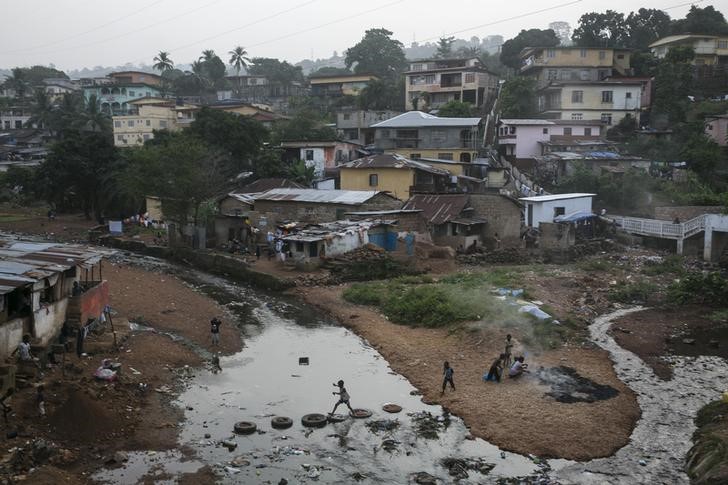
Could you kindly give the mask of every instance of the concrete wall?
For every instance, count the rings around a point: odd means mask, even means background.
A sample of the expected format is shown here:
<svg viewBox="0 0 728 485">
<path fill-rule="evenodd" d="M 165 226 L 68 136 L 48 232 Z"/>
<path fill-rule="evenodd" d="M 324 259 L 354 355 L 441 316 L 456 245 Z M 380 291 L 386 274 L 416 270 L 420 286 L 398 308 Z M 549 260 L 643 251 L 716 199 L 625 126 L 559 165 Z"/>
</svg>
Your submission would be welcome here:
<svg viewBox="0 0 728 485">
<path fill-rule="evenodd" d="M 541 249 L 559 249 L 564 250 L 576 243 L 576 234 L 574 226 L 571 224 L 557 223 L 548 223 L 542 222 L 539 228 L 541 232 L 539 240 L 539 245 Z"/>
<path fill-rule="evenodd" d="M 493 243 L 497 232 L 501 247 L 507 247 L 520 246 L 521 242 L 520 237 L 522 210 L 518 203 L 508 197 L 498 194 L 470 194 L 470 206 L 474 208 L 476 217 L 484 217 L 488 220 L 483 236 L 487 239 L 491 239 Z"/>
<path fill-rule="evenodd" d="M 526 207 L 525 212 L 525 224 L 528 225 L 528 213 L 531 208 L 533 213 L 531 226 L 538 228 L 541 222 L 553 222 L 555 209 L 563 206 L 565 215 L 581 210 L 592 211 L 592 197 L 580 197 L 578 198 L 564 199 L 551 201 L 537 202 L 522 201 Z"/>
<path fill-rule="evenodd" d="M 242 202 L 234 197 L 227 196 L 223 198 L 219 204 L 219 210 L 221 214 L 227 214 L 234 215 L 237 213 L 244 215 L 252 209 L 251 205 Z"/>
<path fill-rule="evenodd" d="M 79 321 L 83 324 L 89 319 L 93 319 L 98 318 L 109 303 L 109 284 L 105 279 L 78 296 L 71 297 L 68 310 L 69 316 L 75 314 L 79 315 Z"/>
<path fill-rule="evenodd" d="M 313 203 L 290 201 L 268 201 L 258 200 L 255 204 L 255 211 L 261 215 L 267 217 L 269 228 L 273 224 L 284 221 L 292 221 L 316 223 L 323 222 L 330 222 L 345 218 L 344 213 L 355 211 L 391 210 L 401 208 L 403 202 L 383 194 L 379 194 L 363 204 L 354 205 Z"/>
<path fill-rule="evenodd" d="M 572 131 L 571 136 L 591 136 L 596 137 L 600 134 L 600 126 L 579 124 L 576 120 L 573 124 L 563 125 L 530 125 L 532 126 L 520 125 L 516 126 L 502 125 L 499 129 L 499 136 L 502 144 L 510 144 L 515 139 L 515 148 L 512 154 L 517 158 L 532 158 L 542 155 L 542 148 L 539 142 L 549 141 L 552 136 L 564 136 L 564 129 L 569 127 Z M 587 129 L 590 130 L 589 135 L 585 134 Z M 515 128 L 515 133 L 510 133 L 514 130 L 510 129 Z"/>
<path fill-rule="evenodd" d="M 67 297 L 63 299 L 49 304 L 33 312 L 33 337 L 40 340 L 40 345 L 46 345 L 59 333 L 64 321 L 66 320 L 66 314 L 69 302 Z"/>
<path fill-rule="evenodd" d="M 24 332 L 24 318 L 16 318 L 0 325 L 0 361 L 4 361 L 17 347 L 21 343 Z"/>
<path fill-rule="evenodd" d="M 469 148 L 473 150 L 479 140 L 477 127 L 465 127 L 467 126 L 455 127 L 439 126 L 414 129 L 402 128 L 403 129 L 386 128 L 375 128 L 375 145 L 379 148 L 386 150 L 400 149 L 404 148 L 398 148 L 398 143 L 401 144 L 406 140 L 398 140 L 397 132 L 402 131 L 417 131 L 417 140 L 412 140 L 418 147 L 405 149 L 414 153 L 424 150 L 430 149 L 442 152 L 448 151 L 448 149 L 458 149 Z M 471 146 L 463 148 L 461 135 L 462 131 L 471 133 Z"/>
<path fill-rule="evenodd" d="M 724 147 L 728 144 L 728 118 L 713 118 L 715 119 L 710 119 L 706 122 L 705 133 L 707 135 L 720 145 Z"/>
<path fill-rule="evenodd" d="M 728 247 L 728 215 L 716 214 L 706 215 L 706 221 L 704 253 L 703 258 L 708 261 L 718 261 L 722 254 Z"/>
</svg>

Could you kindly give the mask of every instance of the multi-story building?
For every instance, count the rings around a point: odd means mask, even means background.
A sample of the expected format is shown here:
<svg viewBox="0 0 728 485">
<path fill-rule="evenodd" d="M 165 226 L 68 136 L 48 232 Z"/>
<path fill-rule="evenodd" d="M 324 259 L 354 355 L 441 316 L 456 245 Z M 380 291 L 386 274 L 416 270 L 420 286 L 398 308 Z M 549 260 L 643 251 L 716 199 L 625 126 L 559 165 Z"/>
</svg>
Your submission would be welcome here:
<svg viewBox="0 0 728 485">
<path fill-rule="evenodd" d="M 553 82 L 538 90 L 538 111 L 541 116 L 548 119 L 557 119 L 574 121 L 591 120 L 598 120 L 607 125 L 617 124 L 628 114 L 634 117 L 638 123 L 641 109 L 641 95 L 643 84 L 641 80 L 618 79 L 592 82 Z"/>
<path fill-rule="evenodd" d="M 498 76 L 488 71 L 482 64 L 479 59 L 474 57 L 465 59 L 428 59 L 410 62 L 409 70 L 405 74 L 406 78 L 405 97 L 405 110 L 418 110 L 425 107 L 436 109 L 449 102 L 454 101 L 468 102 L 477 108 L 482 108 L 497 90 Z"/>
<path fill-rule="evenodd" d="M 352 74 L 348 75 L 310 77 L 309 82 L 311 89 L 311 95 L 317 97 L 358 96 L 362 90 L 371 82 L 377 80 L 377 76 L 366 74 Z"/>
<path fill-rule="evenodd" d="M 671 47 L 684 46 L 688 46 L 692 47 L 695 53 L 693 64 L 697 66 L 704 65 L 728 65 L 728 36 L 701 35 L 695 34 L 685 34 L 681 35 L 673 35 L 665 37 L 656 41 L 649 46 L 654 56 L 658 58 L 664 58 Z"/>
<path fill-rule="evenodd" d="M 309 88 L 298 81 L 286 84 L 269 80 L 266 76 L 254 75 L 241 75 L 239 76 L 225 76 L 232 88 L 224 90 L 217 91 L 217 97 L 218 101 L 234 100 L 246 103 L 257 104 L 261 103 L 271 106 L 275 111 L 288 112 L 290 97 L 307 96 L 309 92 Z"/>
<path fill-rule="evenodd" d="M 595 82 L 618 76 L 627 76 L 631 75 L 630 62 L 630 53 L 629 49 L 605 48 L 553 47 L 528 47 L 521 51 L 520 56 L 523 63 L 521 73 L 536 79 L 539 88 L 555 82 Z"/>
<path fill-rule="evenodd" d="M 709 116 L 705 118 L 705 133 L 718 144 L 724 147 L 728 146 L 728 114 Z"/>
<path fill-rule="evenodd" d="M 399 154 L 410 159 L 430 158 L 444 160 L 451 160 L 468 163 L 476 158 L 478 149 L 481 145 L 480 137 L 481 118 L 443 118 L 418 111 L 410 111 L 371 126 L 375 130 L 374 143 L 377 148 L 386 152 Z"/>
<path fill-rule="evenodd" d="M 581 142 L 591 142 L 600 140 L 601 126 L 601 121 L 581 121 L 534 119 L 501 119 L 498 128 L 498 142 L 502 149 L 505 156 L 517 159 L 529 159 L 543 155 L 549 145 L 553 142 L 563 143 L 567 140 L 574 143 Z"/>
<path fill-rule="evenodd" d="M 177 131 L 188 126 L 194 120 L 196 112 L 200 109 L 199 106 L 178 104 L 173 100 L 162 98 L 147 98 L 129 102 L 130 108 L 130 114 L 113 116 L 113 122 L 114 142 L 116 146 L 126 147 L 143 145 L 144 142 L 154 137 L 153 130 L 162 130 Z"/>
<path fill-rule="evenodd" d="M 374 144 L 374 130 L 372 125 L 399 115 L 401 112 L 386 110 L 369 110 L 343 109 L 337 112 L 336 129 L 341 139 L 365 145 Z"/>
<path fill-rule="evenodd" d="M 80 88 L 76 82 L 60 78 L 49 78 L 43 80 L 44 90 L 53 103 L 62 100 L 63 97 L 68 94 L 72 94 L 79 91 Z"/>
<path fill-rule="evenodd" d="M 21 129 L 25 127 L 31 118 L 31 112 L 29 107 L 17 105 L 18 106 L 10 106 L 0 110 L 0 129 L 9 130 Z"/>
<path fill-rule="evenodd" d="M 101 110 L 110 115 L 127 115 L 132 108 L 129 102 L 144 98 L 162 97 L 161 82 L 161 77 L 153 74 L 135 71 L 111 73 L 108 78 L 98 79 L 86 79 L 82 80 L 84 98 L 87 103 L 94 94 L 100 103 Z"/>
</svg>

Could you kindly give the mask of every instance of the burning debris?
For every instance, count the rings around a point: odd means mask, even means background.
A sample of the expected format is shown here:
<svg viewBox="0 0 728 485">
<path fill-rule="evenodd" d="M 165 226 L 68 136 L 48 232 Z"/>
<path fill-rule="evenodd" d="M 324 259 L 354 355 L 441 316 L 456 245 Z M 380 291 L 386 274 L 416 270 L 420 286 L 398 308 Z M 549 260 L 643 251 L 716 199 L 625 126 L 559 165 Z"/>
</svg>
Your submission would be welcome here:
<svg viewBox="0 0 728 485">
<path fill-rule="evenodd" d="M 563 403 L 592 402 L 610 399 L 618 395 L 619 391 L 610 386 L 596 383 L 578 374 L 576 370 L 570 367 L 564 366 L 551 368 L 541 369 L 535 372 L 541 384 L 550 386 L 551 390 L 545 394 L 552 397 L 557 401 Z"/>
</svg>

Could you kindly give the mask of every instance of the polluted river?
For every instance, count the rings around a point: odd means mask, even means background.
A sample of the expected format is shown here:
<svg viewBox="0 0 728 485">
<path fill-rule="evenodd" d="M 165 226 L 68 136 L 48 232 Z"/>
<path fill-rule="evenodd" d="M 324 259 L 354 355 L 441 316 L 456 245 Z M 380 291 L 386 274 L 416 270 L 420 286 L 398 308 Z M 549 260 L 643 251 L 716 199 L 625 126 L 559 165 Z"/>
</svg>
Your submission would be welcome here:
<svg viewBox="0 0 728 485">
<path fill-rule="evenodd" d="M 100 470 L 93 478 L 102 483 L 133 483 L 151 478 L 156 483 L 177 483 L 174 477 L 209 466 L 223 483 L 454 483 L 688 483 L 681 467 L 694 429 L 692 421 L 697 409 L 728 385 L 728 364 L 721 358 L 675 358 L 675 380 L 661 382 L 637 356 L 620 348 L 607 334 L 610 322 L 625 311 L 599 317 L 591 327 L 592 340 L 610 352 L 618 375 L 637 392 L 642 414 L 629 443 L 613 456 L 582 463 L 559 460 L 545 460 L 504 451 L 482 439 L 474 439 L 461 419 L 448 414 L 442 407 L 423 403 L 416 389 L 404 377 L 393 372 L 384 358 L 363 339 L 293 298 L 265 293 L 223 278 L 149 258 L 127 255 L 122 258 L 125 263 L 137 264 L 156 271 L 171 272 L 225 306 L 241 327 L 245 346 L 241 352 L 219 359 L 223 371 L 214 374 L 210 369 L 192 369 L 184 389 L 174 404 L 185 410 L 177 450 L 165 452 L 133 452 L 124 467 Z M 344 378 L 352 406 L 372 411 L 369 419 L 347 419 L 318 428 L 303 427 L 301 417 L 310 413 L 328 414 L 336 401 L 334 382 Z M 257 431 L 251 434 L 234 434 L 235 423 L 242 421 L 256 423 Z M 270 418 L 277 416 L 291 417 L 293 425 L 286 429 L 273 429 Z M 403 407 L 400 413 L 387 413 L 381 408 L 389 402 Z M 200 348 L 194 349 L 207 360 L 213 357 Z M 336 413 L 348 412 L 340 406 Z"/>
</svg>

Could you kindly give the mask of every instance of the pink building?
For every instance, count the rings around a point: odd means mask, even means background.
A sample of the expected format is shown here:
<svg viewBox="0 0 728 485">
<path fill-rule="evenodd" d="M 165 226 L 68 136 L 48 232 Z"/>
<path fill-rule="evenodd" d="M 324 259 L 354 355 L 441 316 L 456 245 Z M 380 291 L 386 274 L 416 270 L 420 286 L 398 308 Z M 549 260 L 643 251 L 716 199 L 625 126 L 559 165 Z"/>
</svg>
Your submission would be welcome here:
<svg viewBox="0 0 728 485">
<path fill-rule="evenodd" d="M 507 157 L 517 159 L 532 159 L 545 153 L 544 147 L 550 143 L 557 141 L 561 144 L 576 145 L 583 142 L 600 140 L 603 123 L 598 120 L 578 120 L 536 119 L 501 119 L 498 128 L 498 143 L 503 149 L 502 153 Z"/>
<path fill-rule="evenodd" d="M 723 115 L 712 116 L 706 117 L 706 122 L 705 133 L 717 143 L 722 146 L 728 146 L 728 113 Z"/>
</svg>

